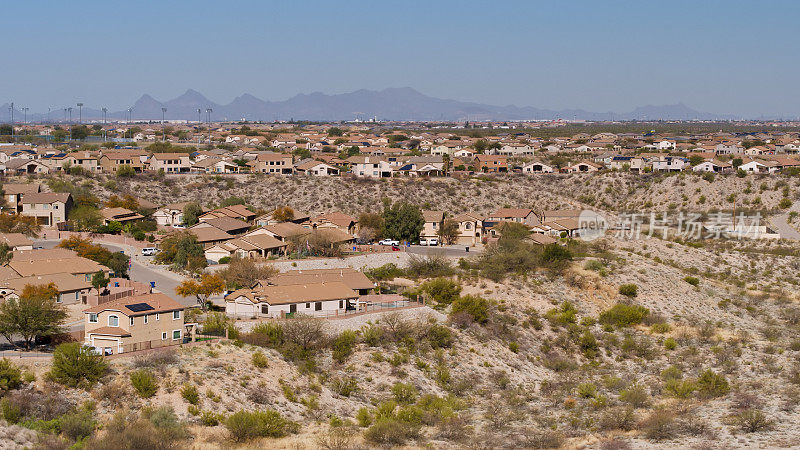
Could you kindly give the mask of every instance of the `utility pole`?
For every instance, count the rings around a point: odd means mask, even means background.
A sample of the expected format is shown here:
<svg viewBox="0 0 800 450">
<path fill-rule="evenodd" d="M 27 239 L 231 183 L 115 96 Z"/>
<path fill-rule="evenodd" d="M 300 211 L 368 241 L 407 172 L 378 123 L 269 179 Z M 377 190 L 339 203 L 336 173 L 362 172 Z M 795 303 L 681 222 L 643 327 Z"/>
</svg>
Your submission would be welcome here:
<svg viewBox="0 0 800 450">
<path fill-rule="evenodd" d="M 83 103 L 77 103 L 77 105 L 79 108 L 79 123 L 82 123 L 82 109 Z"/>
<path fill-rule="evenodd" d="M 167 110 L 166 106 L 161 108 L 162 112 L 162 133 L 163 141 L 166 142 L 166 136 L 164 123 L 165 121 L 165 113 Z"/>
<path fill-rule="evenodd" d="M 106 121 L 107 108 L 105 107 L 102 108 L 103 116 L 103 128 L 104 142 L 108 141 L 107 140 L 107 136 Z"/>
<path fill-rule="evenodd" d="M 14 104 L 15 103 L 11 102 L 9 107 L 10 111 L 11 128 L 12 134 L 11 132 L 12 137 L 12 141 L 13 141 L 14 135 Z"/>
</svg>

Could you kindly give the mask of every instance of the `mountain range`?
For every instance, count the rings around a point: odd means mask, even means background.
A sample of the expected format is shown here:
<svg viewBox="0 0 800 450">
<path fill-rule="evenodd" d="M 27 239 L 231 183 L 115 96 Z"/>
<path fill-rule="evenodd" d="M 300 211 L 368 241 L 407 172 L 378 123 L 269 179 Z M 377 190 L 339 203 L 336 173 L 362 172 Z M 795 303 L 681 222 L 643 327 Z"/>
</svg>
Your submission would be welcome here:
<svg viewBox="0 0 800 450">
<path fill-rule="evenodd" d="M 236 121 L 240 120 L 259 121 L 295 120 L 332 121 L 374 118 L 391 121 L 424 121 L 547 120 L 559 119 L 600 121 L 611 120 L 729 120 L 739 118 L 731 115 L 699 112 L 681 103 L 673 105 L 648 105 L 623 113 L 586 111 L 581 109 L 555 110 L 510 105 L 500 106 L 436 98 L 421 93 L 412 88 L 389 88 L 377 91 L 363 89 L 348 93 L 330 95 L 318 92 L 297 95 L 284 101 L 266 101 L 246 93 L 224 105 L 213 102 L 197 91 L 189 89 L 178 97 L 167 101 L 159 101 L 147 94 L 141 96 L 131 107 L 133 120 L 161 120 L 162 108 L 166 108 L 165 119 L 170 120 L 206 120 L 206 109 L 211 109 L 211 121 Z M 82 110 L 82 120 L 87 121 L 102 119 L 102 110 L 87 107 Z M 108 120 L 125 120 L 128 108 L 107 113 Z M 52 111 L 48 118 L 53 121 L 62 121 L 68 115 L 63 108 Z M 0 122 L 10 121 L 9 104 L 0 105 Z M 49 114 L 28 112 L 28 121 L 46 121 Z M 19 122 L 23 121 L 23 113 L 15 105 L 14 120 Z M 78 122 L 78 108 L 73 105 L 72 120 Z"/>
</svg>

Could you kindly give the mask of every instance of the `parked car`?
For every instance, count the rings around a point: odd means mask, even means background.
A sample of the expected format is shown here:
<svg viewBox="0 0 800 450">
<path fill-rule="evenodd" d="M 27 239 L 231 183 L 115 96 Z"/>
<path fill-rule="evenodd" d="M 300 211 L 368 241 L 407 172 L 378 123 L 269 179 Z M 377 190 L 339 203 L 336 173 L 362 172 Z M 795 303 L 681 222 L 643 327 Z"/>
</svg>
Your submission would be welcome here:
<svg viewBox="0 0 800 450">
<path fill-rule="evenodd" d="M 149 247 L 147 248 L 143 248 L 141 253 L 142 253 L 143 256 L 151 256 L 155 255 L 158 251 L 158 249 L 157 248 Z"/>
<path fill-rule="evenodd" d="M 176 229 L 185 229 L 186 227 L 185 225 L 181 224 L 175 224 L 171 226 L 173 227 L 171 228 Z"/>
<path fill-rule="evenodd" d="M 380 241 L 379 240 L 379 245 L 390 246 L 388 245 L 395 246 L 399 246 L 399 241 L 390 239 L 387 238 Z"/>
<path fill-rule="evenodd" d="M 396 245 L 392 245 L 392 251 L 400 251 L 400 247 Z"/>
<path fill-rule="evenodd" d="M 421 245 L 434 246 L 438 246 L 438 238 L 429 238 L 425 240 L 423 240 L 421 241 Z"/>
</svg>

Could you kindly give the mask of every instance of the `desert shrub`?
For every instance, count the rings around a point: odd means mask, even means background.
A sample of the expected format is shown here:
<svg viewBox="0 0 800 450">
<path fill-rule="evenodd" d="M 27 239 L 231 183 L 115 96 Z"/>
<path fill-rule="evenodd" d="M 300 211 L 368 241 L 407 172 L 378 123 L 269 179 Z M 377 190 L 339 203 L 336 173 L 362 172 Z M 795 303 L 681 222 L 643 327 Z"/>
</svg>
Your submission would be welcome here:
<svg viewBox="0 0 800 450">
<path fill-rule="evenodd" d="M 549 449 L 560 448 L 564 445 L 565 439 L 564 435 L 559 432 L 551 430 L 542 430 L 540 431 L 534 431 L 526 433 L 523 443 L 524 448 L 539 449 Z"/>
<path fill-rule="evenodd" d="M 771 429 L 774 422 L 766 416 L 764 412 L 758 409 L 749 408 L 742 411 L 735 416 L 735 422 L 743 432 L 752 433 Z"/>
<path fill-rule="evenodd" d="M 481 324 L 488 322 L 490 304 L 488 300 L 477 296 L 469 295 L 461 297 L 452 302 L 451 317 L 460 313 L 465 313 L 475 322 Z"/>
<path fill-rule="evenodd" d="M 202 334 L 220 336 L 224 336 L 227 329 L 229 331 L 229 335 L 232 339 L 235 336 L 230 336 L 230 331 L 235 330 L 233 319 L 225 314 L 218 312 L 213 312 L 208 314 L 202 324 Z"/>
<path fill-rule="evenodd" d="M 81 410 L 66 414 L 62 416 L 58 419 L 58 428 L 65 436 L 74 441 L 78 441 L 91 435 L 95 430 L 97 423 L 93 416 L 93 411 L 89 408 L 82 408 Z"/>
<path fill-rule="evenodd" d="M 664 390 L 673 397 L 683 399 L 690 398 L 692 394 L 696 391 L 697 387 L 695 382 L 691 380 L 670 379 L 665 382 Z"/>
<path fill-rule="evenodd" d="M 641 323 L 644 318 L 649 314 L 649 310 L 643 306 L 637 305 L 631 305 L 620 303 L 616 303 L 612 308 L 601 313 L 599 317 L 599 323 L 606 325 L 611 325 L 619 327 L 625 327 Z"/>
<path fill-rule="evenodd" d="M 22 418 L 23 414 L 20 407 L 13 402 L 8 398 L 2 398 L 0 401 L 0 411 L 2 414 L 2 418 L 6 420 L 8 423 L 15 424 L 19 422 Z"/>
<path fill-rule="evenodd" d="M 438 305 L 445 306 L 450 304 L 458 298 L 462 289 L 458 283 L 448 278 L 438 278 L 427 281 L 420 286 L 420 291 L 426 294 Z"/>
<path fill-rule="evenodd" d="M 252 356 L 252 363 L 255 367 L 260 368 L 265 368 L 269 366 L 268 357 L 261 351 L 255 351 Z"/>
<path fill-rule="evenodd" d="M 671 330 L 671 326 L 669 324 L 661 322 L 662 323 L 656 323 L 652 325 L 650 329 L 654 333 L 660 333 L 658 334 L 670 332 L 669 331 Z"/>
<path fill-rule="evenodd" d="M 128 414 L 121 412 L 116 414 L 112 420 L 104 428 L 108 431 L 86 442 L 85 448 L 101 450 L 157 450 L 179 448 L 181 443 L 188 435 L 186 429 L 179 421 L 171 407 L 166 406 L 158 408 L 144 408 L 139 416 Z"/>
<path fill-rule="evenodd" d="M 308 359 L 312 356 L 326 344 L 327 337 L 324 322 L 320 319 L 309 317 L 301 316 L 290 319 L 284 321 L 282 325 L 283 333 L 283 344 L 278 350 L 287 358 L 295 361 Z"/>
<path fill-rule="evenodd" d="M 364 274 L 370 279 L 376 281 L 384 281 L 391 280 L 395 278 L 400 277 L 405 275 L 405 271 L 399 268 L 394 263 L 389 263 L 382 266 L 376 268 L 364 270 Z"/>
<path fill-rule="evenodd" d="M 203 411 L 200 415 L 200 422 L 205 426 L 215 426 L 220 424 L 224 420 L 224 416 L 219 413 L 215 413 L 211 411 Z"/>
<path fill-rule="evenodd" d="M 231 435 L 232 439 L 238 442 L 249 440 L 258 437 L 270 437 L 277 438 L 286 436 L 295 433 L 299 430 L 299 424 L 284 418 L 281 414 L 273 410 L 255 411 L 247 411 L 241 410 L 228 417 L 225 421 L 225 425 Z"/>
<path fill-rule="evenodd" d="M 130 376 L 131 383 L 134 389 L 141 398 L 149 398 L 155 395 L 158 389 L 158 385 L 155 376 L 151 371 L 144 369 L 140 369 L 131 373 Z"/>
<path fill-rule="evenodd" d="M 447 277 L 453 275 L 454 270 L 449 260 L 444 256 L 437 254 L 431 254 L 423 257 L 412 255 L 409 257 L 408 266 L 406 270 L 406 274 L 413 277 L 427 278 L 442 277 Z"/>
<path fill-rule="evenodd" d="M 558 271 L 562 270 L 568 266 L 573 257 L 572 251 L 563 246 L 555 243 L 544 245 L 539 256 L 539 266 L 552 270 Z"/>
<path fill-rule="evenodd" d="M 576 314 L 577 314 L 577 310 L 572 303 L 568 301 L 564 301 L 559 308 L 552 308 L 545 313 L 545 318 L 553 324 L 562 326 L 576 323 L 577 319 Z"/>
<path fill-rule="evenodd" d="M 434 324 L 427 329 L 426 336 L 432 348 L 436 349 L 441 348 L 447 348 L 451 347 L 455 339 L 451 330 L 447 326 L 436 324 Z"/>
<path fill-rule="evenodd" d="M 647 406 L 649 403 L 649 396 L 644 386 L 640 385 L 634 385 L 625 390 L 620 391 L 619 397 L 622 402 L 627 403 L 636 408 L 641 408 Z"/>
<path fill-rule="evenodd" d="M 701 374 L 697 382 L 697 386 L 698 394 L 703 398 L 716 398 L 726 395 L 730 390 L 730 386 L 727 380 L 722 374 L 718 374 L 709 369 Z"/>
<path fill-rule="evenodd" d="M 696 287 L 699 286 L 700 282 L 699 278 L 691 276 L 688 276 L 684 278 L 684 281 L 691 285 Z"/>
<path fill-rule="evenodd" d="M 334 392 L 341 396 L 348 397 L 356 391 L 358 387 L 358 383 L 356 379 L 351 377 L 335 377 L 330 382 L 330 389 Z"/>
<path fill-rule="evenodd" d="M 170 365 L 176 364 L 179 360 L 178 356 L 175 350 L 167 349 L 154 352 L 150 352 L 135 358 L 133 362 L 134 367 L 139 368 L 156 368 L 160 369 Z"/>
<path fill-rule="evenodd" d="M 636 423 L 633 407 L 629 406 L 624 407 L 617 407 L 607 410 L 601 417 L 598 424 L 601 430 L 618 430 L 629 431 L 633 429 Z"/>
<path fill-rule="evenodd" d="M 356 420 L 359 426 L 366 428 L 371 425 L 373 420 L 372 415 L 367 407 L 361 407 L 357 412 L 356 416 Z"/>
<path fill-rule="evenodd" d="M 593 398 L 597 396 L 597 388 L 595 384 L 591 383 L 580 383 L 577 388 L 577 392 L 579 397 L 588 399 L 589 398 Z"/>
<path fill-rule="evenodd" d="M 639 426 L 645 436 L 649 439 L 658 441 L 663 440 L 667 440 L 675 437 L 677 433 L 674 414 L 670 412 L 662 410 L 655 410 L 646 418 L 641 422 Z"/>
<path fill-rule="evenodd" d="M 365 344 L 371 347 L 377 347 L 382 343 L 385 332 L 383 328 L 374 324 L 370 324 L 362 327 L 361 329 L 362 335 L 362 339 Z"/>
<path fill-rule="evenodd" d="M 677 346 L 677 342 L 674 338 L 670 337 L 670 338 L 665 339 L 664 344 L 665 349 L 669 350 L 673 350 L 678 347 Z"/>
<path fill-rule="evenodd" d="M 199 392 L 196 386 L 191 384 L 185 384 L 181 389 L 181 395 L 183 399 L 192 405 L 196 405 L 200 402 Z"/>
<path fill-rule="evenodd" d="M 391 417 L 383 417 L 378 419 L 365 431 L 364 436 L 365 440 L 370 444 L 392 446 L 398 446 L 403 444 L 408 440 L 417 436 L 418 432 L 416 428 L 398 419 Z"/>
<path fill-rule="evenodd" d="M 51 370 L 48 374 L 49 378 L 58 383 L 71 387 L 89 387 L 98 381 L 106 374 L 108 367 L 102 356 L 97 353 L 93 348 L 83 346 L 79 343 L 66 343 L 58 346 L 54 351 Z"/>
<path fill-rule="evenodd" d="M 619 293 L 627 297 L 636 297 L 638 294 L 638 285 L 630 283 L 632 284 L 624 284 L 619 286 Z"/>
<path fill-rule="evenodd" d="M 4 391 L 16 389 L 22 385 L 22 373 L 19 367 L 18 367 L 7 358 L 0 359 L 0 391 Z"/>
<path fill-rule="evenodd" d="M 597 354 L 599 347 L 597 340 L 594 335 L 587 328 L 578 340 L 578 345 L 586 358 L 594 358 Z"/>
<path fill-rule="evenodd" d="M 391 390 L 395 400 L 400 404 L 409 404 L 415 402 L 418 395 L 418 391 L 416 387 L 412 384 L 408 383 L 397 383 L 393 385 Z"/>
<path fill-rule="evenodd" d="M 283 344 L 284 340 L 283 335 L 283 328 L 281 323 L 271 322 L 265 322 L 259 324 L 252 328 L 251 332 L 242 336 L 242 340 L 247 343 L 264 347 L 276 348 Z"/>
<path fill-rule="evenodd" d="M 218 261 L 219 264 L 227 264 L 231 261 L 231 257 L 229 256 L 223 256 L 225 257 L 221 257 Z"/>
<path fill-rule="evenodd" d="M 332 345 L 334 361 L 335 360 L 340 363 L 344 362 L 353 352 L 357 341 L 357 334 L 351 330 L 345 330 L 334 339 Z"/>
</svg>

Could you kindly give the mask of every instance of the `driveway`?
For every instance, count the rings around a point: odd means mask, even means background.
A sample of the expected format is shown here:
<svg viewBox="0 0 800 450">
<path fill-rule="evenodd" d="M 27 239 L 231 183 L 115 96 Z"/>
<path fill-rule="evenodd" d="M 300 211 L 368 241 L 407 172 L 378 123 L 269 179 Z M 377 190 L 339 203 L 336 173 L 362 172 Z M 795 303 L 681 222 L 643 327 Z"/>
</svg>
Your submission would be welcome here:
<svg viewBox="0 0 800 450">
<path fill-rule="evenodd" d="M 770 217 L 769 222 L 775 229 L 779 234 L 782 239 L 800 240 L 800 233 L 792 225 L 788 223 L 788 214 L 781 214 Z"/>
</svg>

